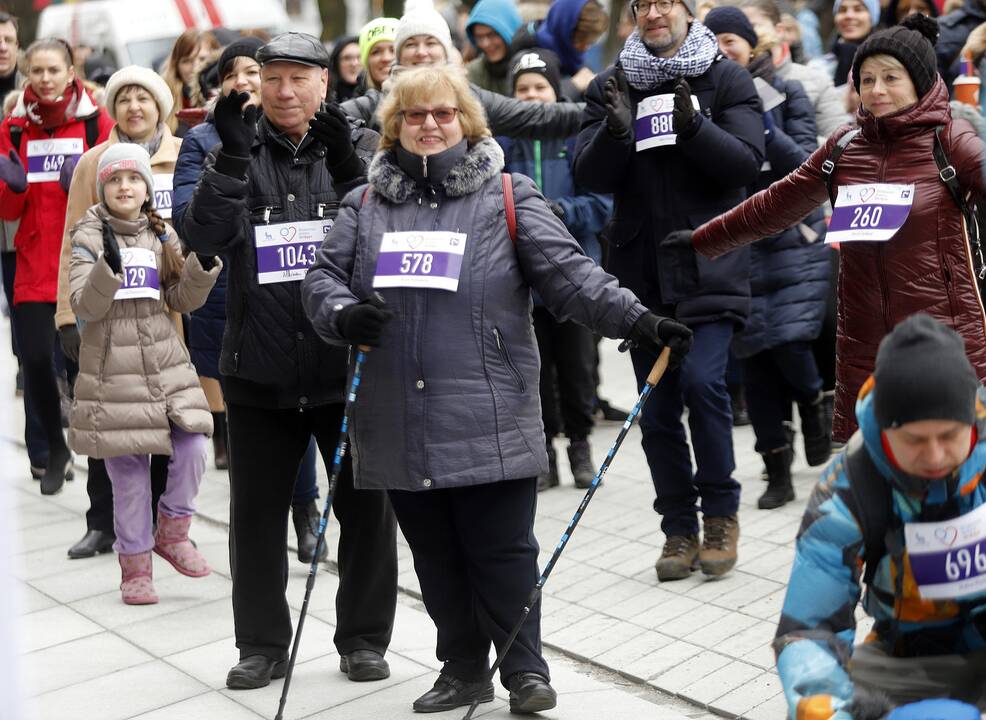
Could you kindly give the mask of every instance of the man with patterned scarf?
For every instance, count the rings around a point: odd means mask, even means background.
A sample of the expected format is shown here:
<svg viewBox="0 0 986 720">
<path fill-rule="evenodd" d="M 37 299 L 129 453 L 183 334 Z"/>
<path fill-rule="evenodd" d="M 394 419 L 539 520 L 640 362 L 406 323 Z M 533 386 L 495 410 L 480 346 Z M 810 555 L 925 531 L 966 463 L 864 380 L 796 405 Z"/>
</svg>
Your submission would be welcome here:
<svg viewBox="0 0 986 720">
<path fill-rule="evenodd" d="M 706 575 L 723 575 L 737 560 L 739 484 L 733 479 L 734 462 L 730 403 L 724 380 L 731 335 L 744 323 L 750 308 L 749 255 L 744 249 L 710 262 L 690 249 L 661 248 L 661 241 L 673 231 L 694 228 L 743 201 L 746 186 L 756 180 L 765 155 L 761 104 L 751 77 L 744 69 L 720 55 L 715 36 L 695 18 L 695 0 L 631 0 L 636 25 L 615 66 L 596 76 L 586 92 L 587 104 L 575 153 L 575 180 L 590 191 L 615 194 L 615 214 L 603 237 L 609 242 L 606 268 L 654 311 L 685 323 L 694 331 L 695 347 L 679 370 L 667 374 L 642 412 L 642 442 L 656 491 L 655 510 L 660 513 L 667 540 L 656 569 L 661 582 L 687 577 L 697 564 Z M 645 349 L 632 349 L 631 358 L 640 385 L 655 359 Z M 686 405 L 697 468 L 693 469 L 681 416 Z M 704 538 L 699 540 L 698 501 L 703 512 Z"/>
</svg>

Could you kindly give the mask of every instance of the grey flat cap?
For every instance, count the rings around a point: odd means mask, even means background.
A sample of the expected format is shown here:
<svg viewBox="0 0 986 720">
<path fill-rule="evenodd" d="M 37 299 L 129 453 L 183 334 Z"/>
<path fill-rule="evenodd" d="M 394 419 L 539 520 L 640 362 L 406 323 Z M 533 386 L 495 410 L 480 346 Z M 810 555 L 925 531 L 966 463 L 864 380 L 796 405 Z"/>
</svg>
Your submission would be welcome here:
<svg viewBox="0 0 986 720">
<path fill-rule="evenodd" d="M 274 37 L 266 44 L 259 48 L 256 54 L 256 60 L 261 65 L 277 61 L 298 63 L 316 67 L 329 68 L 330 64 L 330 56 L 320 41 L 313 36 L 304 33 L 294 32 L 285 32 Z"/>
</svg>

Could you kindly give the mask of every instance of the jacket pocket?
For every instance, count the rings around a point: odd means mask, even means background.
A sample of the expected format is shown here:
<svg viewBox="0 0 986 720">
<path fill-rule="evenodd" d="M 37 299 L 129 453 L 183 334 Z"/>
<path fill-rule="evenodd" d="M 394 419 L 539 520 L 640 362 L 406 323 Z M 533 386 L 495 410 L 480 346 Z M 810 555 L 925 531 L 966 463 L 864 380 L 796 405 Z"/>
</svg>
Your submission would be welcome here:
<svg viewBox="0 0 986 720">
<path fill-rule="evenodd" d="M 499 356 L 502 363 L 512 377 L 518 388 L 522 393 L 526 391 L 526 383 L 523 377 L 513 362 L 501 333 L 497 327 L 493 327 L 493 334 Z"/>
<path fill-rule="evenodd" d="M 623 247 L 628 245 L 634 240 L 640 232 L 642 221 L 638 218 L 624 218 L 614 217 L 603 229 L 601 233 L 602 238 L 612 247 Z"/>
</svg>

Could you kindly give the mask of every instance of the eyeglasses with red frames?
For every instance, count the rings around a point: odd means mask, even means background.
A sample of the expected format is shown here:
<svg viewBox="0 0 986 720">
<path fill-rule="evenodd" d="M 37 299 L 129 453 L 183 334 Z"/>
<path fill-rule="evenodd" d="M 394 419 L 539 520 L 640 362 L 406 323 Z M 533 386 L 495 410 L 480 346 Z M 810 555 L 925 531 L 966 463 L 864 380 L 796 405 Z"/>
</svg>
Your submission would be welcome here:
<svg viewBox="0 0 986 720">
<path fill-rule="evenodd" d="M 459 110 L 458 108 L 452 107 L 440 107 L 431 109 L 414 108 L 401 111 L 401 115 L 407 124 L 413 126 L 419 126 L 423 124 L 430 114 L 437 124 L 442 125 L 447 125 L 453 122 Z"/>
</svg>

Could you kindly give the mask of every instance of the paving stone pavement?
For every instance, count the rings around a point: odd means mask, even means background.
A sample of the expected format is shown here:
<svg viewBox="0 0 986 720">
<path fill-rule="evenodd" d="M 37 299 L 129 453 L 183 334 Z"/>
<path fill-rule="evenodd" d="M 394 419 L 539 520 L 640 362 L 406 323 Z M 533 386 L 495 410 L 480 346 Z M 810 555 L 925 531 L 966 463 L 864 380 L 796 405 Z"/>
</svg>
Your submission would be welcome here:
<svg viewBox="0 0 986 720">
<path fill-rule="evenodd" d="M 786 714 L 770 646 L 792 560 L 792 546 L 805 500 L 817 476 L 799 456 L 794 467 L 798 501 L 778 511 L 758 511 L 755 502 L 763 487 L 751 429 L 739 428 L 734 435 L 738 479 L 742 484 L 740 561 L 735 571 L 717 580 L 696 574 L 681 582 L 658 584 L 653 566 L 664 541 L 652 504 L 654 493 L 635 427 L 630 434 L 546 586 L 543 607 L 543 635 L 560 701 L 545 718 L 645 718 L 710 720 L 713 716 L 778 720 Z M 85 561 L 68 561 L 64 550 L 82 535 L 86 505 L 84 463 L 78 462 L 78 479 L 55 498 L 42 498 L 27 476 L 27 457 L 17 443 L 23 430 L 20 400 L 13 398 L 14 362 L 5 349 L 0 356 L 0 467 L 4 468 L 7 516 L 0 514 L 0 526 L 17 530 L 0 535 L 0 550 L 9 543 L 20 614 L 15 624 L 20 643 L 20 686 L 27 696 L 21 720 L 85 717 L 97 720 L 273 717 L 281 685 L 238 694 L 224 688 L 225 671 L 234 663 L 228 554 L 228 480 L 225 473 L 209 469 L 198 497 L 199 516 L 192 534 L 216 571 L 208 578 L 193 580 L 180 576 L 162 561 L 154 566 L 160 604 L 133 609 L 119 602 L 119 568 L 112 554 Z M 434 627 L 421 606 L 409 550 L 402 540 L 399 546 L 402 594 L 390 654 L 392 677 L 384 683 L 349 683 L 337 670 L 338 659 L 331 645 L 337 578 L 330 572 L 319 574 L 286 718 L 411 718 L 409 702 L 431 685 L 435 672 Z M 540 495 L 536 529 L 545 563 L 581 499 L 568 472 L 563 441 L 557 441 L 563 485 Z M 636 397 L 629 360 L 606 341 L 602 348 L 602 394 L 619 406 L 631 407 Z M 292 561 L 287 597 L 296 614 L 303 599 L 306 567 Z M 618 423 L 598 425 L 592 437 L 595 461 L 600 461 L 619 431 Z M 482 717 L 508 717 L 502 687 L 494 704 L 483 706 Z M 329 523 L 330 558 L 335 556 L 336 524 Z"/>
</svg>

